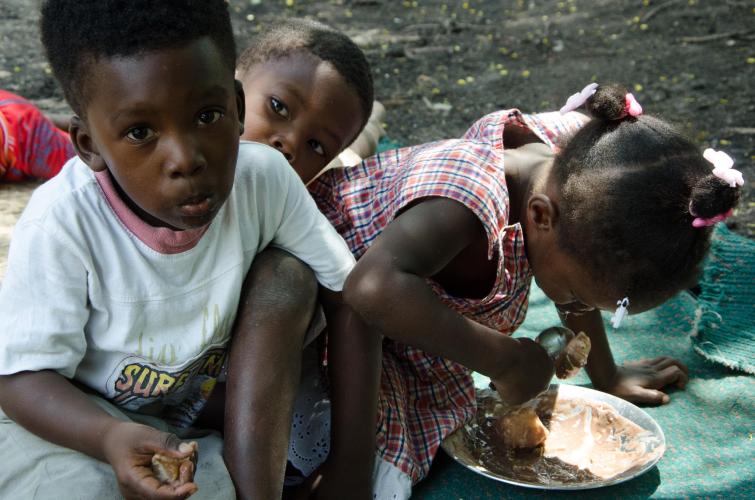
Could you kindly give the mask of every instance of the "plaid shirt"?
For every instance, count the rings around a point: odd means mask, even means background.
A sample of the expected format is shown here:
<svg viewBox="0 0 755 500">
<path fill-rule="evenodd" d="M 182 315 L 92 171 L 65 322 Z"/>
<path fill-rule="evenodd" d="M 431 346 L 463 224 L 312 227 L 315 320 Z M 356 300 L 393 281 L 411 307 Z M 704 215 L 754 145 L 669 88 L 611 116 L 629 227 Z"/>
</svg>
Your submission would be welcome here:
<svg viewBox="0 0 755 500">
<path fill-rule="evenodd" d="M 432 280 L 427 281 L 444 303 L 457 312 L 504 334 L 511 334 L 524 320 L 532 274 L 525 253 L 523 231 L 519 224 L 508 225 L 509 201 L 503 166 L 503 129 L 507 126 L 518 126 L 530 130 L 555 150 L 558 137 L 579 128 L 586 118 L 573 112 L 565 116 L 555 113 L 525 115 L 516 110 L 504 110 L 487 115 L 474 124 L 461 139 L 442 141 L 384 152 L 368 159 L 355 167 L 329 170 L 309 187 L 321 210 L 344 238 L 358 259 L 402 208 L 421 198 L 442 197 L 458 201 L 474 212 L 483 224 L 488 236 L 488 259 L 497 258 L 499 262 L 495 285 L 484 299 L 455 298 Z M 379 407 L 377 439 L 378 451 L 384 460 L 395 465 L 416 483 L 425 476 L 442 440 L 472 416 L 476 410 L 474 388 L 470 370 L 456 362 L 433 356 L 399 342 L 386 341 L 383 347 L 383 366 Z"/>
</svg>

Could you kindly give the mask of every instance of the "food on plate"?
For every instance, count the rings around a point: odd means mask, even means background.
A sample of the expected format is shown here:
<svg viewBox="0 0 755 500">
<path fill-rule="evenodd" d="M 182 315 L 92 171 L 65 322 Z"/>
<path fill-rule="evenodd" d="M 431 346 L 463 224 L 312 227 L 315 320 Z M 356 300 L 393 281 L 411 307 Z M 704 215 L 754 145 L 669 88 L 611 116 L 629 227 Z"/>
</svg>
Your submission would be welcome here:
<svg viewBox="0 0 755 500">
<path fill-rule="evenodd" d="M 505 446 L 512 448 L 534 448 L 543 444 L 548 436 L 549 432 L 540 419 L 533 407 L 524 406 L 510 411 L 502 415 L 499 419 L 496 425 L 497 431 Z"/>
<path fill-rule="evenodd" d="M 484 438 L 488 443 L 490 463 L 497 466 L 508 463 L 519 474 L 529 466 L 545 477 L 557 471 L 561 480 L 572 478 L 599 480 L 609 479 L 635 467 L 640 466 L 663 452 L 663 446 L 654 446 L 656 438 L 653 434 L 620 414 L 614 407 L 607 403 L 580 398 L 558 396 L 556 391 L 551 390 L 520 406 L 508 407 L 502 404 L 493 404 L 491 412 L 485 412 L 485 406 L 480 406 L 495 433 Z"/>
</svg>

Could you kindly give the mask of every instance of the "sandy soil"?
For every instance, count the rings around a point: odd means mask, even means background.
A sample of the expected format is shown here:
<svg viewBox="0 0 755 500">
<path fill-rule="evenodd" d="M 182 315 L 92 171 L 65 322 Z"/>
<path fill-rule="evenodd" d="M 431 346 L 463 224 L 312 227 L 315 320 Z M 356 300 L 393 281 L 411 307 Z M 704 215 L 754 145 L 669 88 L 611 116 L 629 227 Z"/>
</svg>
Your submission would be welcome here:
<svg viewBox="0 0 755 500">
<path fill-rule="evenodd" d="M 750 87 L 755 78 L 755 9 L 750 1 L 722 0 L 476 0 L 454 2 L 438 0 L 229 0 L 240 48 L 264 23 L 273 22 L 276 16 L 309 16 L 344 30 L 363 47 L 373 67 L 378 98 L 387 106 L 386 131 L 390 138 L 405 145 L 460 135 L 478 116 L 502 107 L 517 107 L 525 111 L 558 109 L 568 96 L 595 78 L 598 82 L 616 81 L 629 85 L 646 111 L 677 123 L 703 147 L 714 147 L 728 151 L 749 180 L 740 209 L 728 223 L 735 231 L 751 236 L 755 235 L 755 203 L 751 200 L 755 174 L 755 95 Z M 2 0 L 0 7 L 0 87 L 25 95 L 48 112 L 69 112 L 44 59 L 36 27 L 38 0 Z M 1 186 L 0 191 L 0 273 L 12 224 L 31 191 L 30 186 Z"/>
<path fill-rule="evenodd" d="M 5 274 L 8 249 L 10 243 L 13 226 L 20 215 L 37 183 L 27 183 L 15 185 L 4 185 L 0 184 L 0 281 Z"/>
</svg>

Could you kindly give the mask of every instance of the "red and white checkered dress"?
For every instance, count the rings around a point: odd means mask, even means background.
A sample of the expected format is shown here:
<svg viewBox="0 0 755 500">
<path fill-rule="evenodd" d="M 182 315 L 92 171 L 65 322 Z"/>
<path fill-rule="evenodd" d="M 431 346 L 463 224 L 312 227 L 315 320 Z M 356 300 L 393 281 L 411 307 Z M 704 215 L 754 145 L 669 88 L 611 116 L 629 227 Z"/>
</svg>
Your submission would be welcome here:
<svg viewBox="0 0 755 500">
<path fill-rule="evenodd" d="M 321 210 L 344 238 L 358 259 L 401 209 L 416 200 L 428 197 L 445 197 L 461 202 L 477 215 L 488 233 L 488 258 L 497 258 L 500 263 L 495 283 L 489 294 L 483 299 L 468 299 L 451 296 L 432 280 L 428 282 L 446 305 L 463 315 L 506 334 L 512 333 L 523 321 L 526 313 L 531 274 L 525 251 L 522 227 L 518 224 L 508 225 L 509 197 L 504 174 L 503 155 L 503 128 L 509 126 L 526 127 L 555 150 L 558 136 L 576 130 L 586 119 L 578 113 L 525 115 L 516 110 L 504 110 L 487 115 L 475 123 L 461 139 L 442 141 L 384 152 L 368 159 L 356 166 L 328 171 L 309 187 Z M 442 440 L 472 416 L 475 410 L 475 394 L 470 370 L 455 362 L 428 354 L 398 342 L 386 341 L 383 347 L 383 368 L 379 406 L 377 441 L 378 452 L 384 460 L 396 466 L 416 483 L 425 476 Z"/>
</svg>

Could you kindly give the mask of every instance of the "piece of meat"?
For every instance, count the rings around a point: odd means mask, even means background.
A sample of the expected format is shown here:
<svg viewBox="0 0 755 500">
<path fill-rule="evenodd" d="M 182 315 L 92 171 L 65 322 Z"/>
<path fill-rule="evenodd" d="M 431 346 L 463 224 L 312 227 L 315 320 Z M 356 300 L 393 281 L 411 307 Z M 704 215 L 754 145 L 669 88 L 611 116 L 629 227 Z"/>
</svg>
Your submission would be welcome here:
<svg viewBox="0 0 755 500">
<path fill-rule="evenodd" d="M 506 447 L 511 448 L 534 448 L 543 444 L 548 437 L 549 431 L 543 424 L 535 411 L 532 407 L 527 406 L 517 408 L 502 415 L 497 422 L 496 430 Z"/>
<path fill-rule="evenodd" d="M 159 481 L 170 484 L 179 482 L 181 466 L 185 463 L 191 463 L 193 472 L 193 465 L 196 460 L 197 442 L 192 442 L 186 443 L 184 442 L 179 445 L 179 451 L 182 453 L 191 453 L 183 458 L 177 458 L 164 455 L 157 453 L 153 455 L 151 462 L 153 472 Z"/>
</svg>

